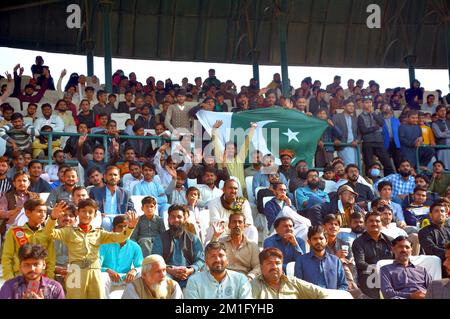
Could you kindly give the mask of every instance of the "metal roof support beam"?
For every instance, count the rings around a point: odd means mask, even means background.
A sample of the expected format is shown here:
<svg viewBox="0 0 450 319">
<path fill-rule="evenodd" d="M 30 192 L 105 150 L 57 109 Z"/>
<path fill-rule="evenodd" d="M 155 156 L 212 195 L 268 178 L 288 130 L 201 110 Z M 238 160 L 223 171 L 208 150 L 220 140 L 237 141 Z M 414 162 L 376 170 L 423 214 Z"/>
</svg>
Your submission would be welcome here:
<svg viewBox="0 0 450 319">
<path fill-rule="evenodd" d="M 449 89 L 450 87 L 450 7 L 449 5 L 448 11 L 448 15 L 446 20 L 447 36 L 447 42 L 446 40 L 447 46 L 447 63 L 449 75 Z"/>
<path fill-rule="evenodd" d="M 105 88 L 107 92 L 112 93 L 112 55 L 111 40 L 110 21 L 110 17 L 112 6 L 112 0 L 100 0 L 100 6 L 102 14 L 103 24 L 104 53 L 105 82 Z"/>
<path fill-rule="evenodd" d="M 253 36 L 253 46 L 251 56 L 252 54 L 253 72 L 253 78 L 256 79 L 257 83 L 257 87 L 260 88 L 259 64 L 258 59 L 259 61 L 259 52 L 257 49 L 257 41 L 259 25 L 260 21 L 259 22 L 260 16 L 259 18 L 260 10 L 260 4 L 261 6 L 260 0 L 255 0 L 254 3 L 254 11 L 255 17 L 254 15 Z"/>
<path fill-rule="evenodd" d="M 287 30 L 288 22 L 287 18 L 288 6 L 288 0 L 281 0 L 281 6 L 278 18 L 278 24 L 280 40 L 280 54 L 281 64 L 282 86 L 282 93 L 284 97 L 289 98 L 290 94 L 289 90 L 290 86 L 288 72 L 288 67 L 287 44 Z"/>
<path fill-rule="evenodd" d="M 95 42 L 92 36 L 93 32 L 93 27 L 92 23 L 93 17 L 94 7 L 97 7 L 98 3 L 96 1 L 84 0 L 85 20 L 85 36 L 84 45 L 86 53 L 87 65 L 87 75 L 91 78 L 94 74 L 94 56 L 93 51 L 94 53 Z"/>
<path fill-rule="evenodd" d="M 409 72 L 409 76 L 410 84 L 416 79 L 415 74 L 415 66 L 417 57 L 414 55 L 409 55 L 405 57 L 405 62 L 408 67 Z"/>
<path fill-rule="evenodd" d="M 87 50 L 87 76 L 92 77 L 94 74 L 94 60 L 93 51 L 91 50 Z"/>
</svg>

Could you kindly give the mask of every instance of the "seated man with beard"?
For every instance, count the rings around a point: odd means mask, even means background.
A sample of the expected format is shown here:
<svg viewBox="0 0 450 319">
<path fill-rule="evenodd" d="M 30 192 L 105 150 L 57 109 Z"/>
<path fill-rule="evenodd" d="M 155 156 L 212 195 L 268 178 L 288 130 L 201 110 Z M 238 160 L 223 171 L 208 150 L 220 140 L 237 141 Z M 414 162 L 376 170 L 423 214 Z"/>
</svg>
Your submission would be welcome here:
<svg viewBox="0 0 450 319">
<path fill-rule="evenodd" d="M 185 214 L 187 210 L 184 206 L 172 205 L 168 211 L 168 219 L 169 229 L 154 239 L 152 250 L 152 254 L 157 254 L 163 257 L 167 265 L 167 273 L 180 284 L 183 289 L 186 285 L 187 281 L 190 276 L 199 271 L 204 267 L 204 254 L 202 245 L 200 240 L 197 236 L 187 232 L 183 226 L 185 222 Z"/>
<path fill-rule="evenodd" d="M 193 276 L 189 278 L 185 291 L 185 299 L 252 299 L 250 283 L 244 274 L 231 270 L 227 269 L 229 265 L 225 246 L 222 242 L 213 241 L 205 247 L 206 264 L 209 269 L 202 272 L 198 272 Z"/>
<path fill-rule="evenodd" d="M 306 186 L 307 181 L 308 165 L 305 160 L 301 160 L 295 165 L 296 175 L 292 177 L 289 181 L 289 193 L 290 193 L 294 194 L 297 188 Z M 319 181 L 319 189 L 323 190 L 325 187 L 325 183 L 326 182 L 321 179 Z"/>
<path fill-rule="evenodd" d="M 307 174 L 307 186 L 303 187 L 299 187 L 295 192 L 296 207 L 300 211 L 309 209 L 315 205 L 319 205 L 323 203 L 329 203 L 330 199 L 328 194 L 319 188 L 319 184 L 320 180 L 318 170 L 310 169 Z"/>
<path fill-rule="evenodd" d="M 156 255 L 150 255 L 145 258 L 142 263 L 141 276 L 128 284 L 122 296 L 122 299 L 182 299 L 183 297 L 182 290 L 177 282 L 166 276 L 166 264 L 162 256 Z"/>
<path fill-rule="evenodd" d="M 357 212 L 363 212 L 362 208 L 359 207 L 356 203 L 356 199 L 358 195 L 349 185 L 342 185 L 338 190 L 338 199 L 335 199 L 330 202 L 326 202 L 315 206 L 306 211 L 306 217 L 310 218 L 312 226 L 323 224 L 324 217 L 329 214 L 333 214 L 337 216 L 341 223 L 341 227 L 350 227 L 350 217 L 352 213 Z"/>
<path fill-rule="evenodd" d="M 325 288 L 329 289 L 348 290 L 348 285 L 342 263 L 336 255 L 329 253 L 326 249 L 328 243 L 325 228 L 320 225 L 310 227 L 308 231 L 308 241 L 311 251 L 303 255 L 297 256 L 295 263 L 295 277 Z"/>
<path fill-rule="evenodd" d="M 263 166 L 258 173 L 256 173 L 253 179 L 252 184 L 252 190 L 254 194 L 258 187 L 266 187 L 270 186 L 270 182 L 269 177 L 270 174 L 274 174 L 278 172 L 278 167 L 275 163 L 275 157 L 271 154 L 267 154 L 263 156 L 262 162 Z M 287 185 L 288 182 L 284 174 L 279 175 L 280 181 Z"/>
<path fill-rule="evenodd" d="M 386 176 L 377 182 L 375 185 L 381 193 L 379 184 L 382 182 L 390 182 L 392 190 L 392 201 L 399 203 L 411 193 L 412 193 L 415 187 L 415 180 L 412 174 L 412 168 L 411 163 L 407 160 L 402 160 L 399 165 L 397 174 L 393 174 Z"/>
<path fill-rule="evenodd" d="M 250 205 L 247 199 L 237 196 L 239 184 L 235 180 L 231 179 L 225 182 L 223 188 L 223 196 L 215 198 L 209 201 L 208 205 L 210 216 L 210 226 L 207 232 L 206 239 L 207 241 L 211 239 L 213 234 L 213 225 L 217 223 L 223 223 L 224 228 L 228 227 L 229 216 L 235 211 L 239 211 L 245 215 L 246 221 L 246 225 L 244 233 L 249 240 L 254 242 L 258 242 L 258 232 L 254 224 Z M 228 235 L 224 233 L 223 236 Z"/>
</svg>

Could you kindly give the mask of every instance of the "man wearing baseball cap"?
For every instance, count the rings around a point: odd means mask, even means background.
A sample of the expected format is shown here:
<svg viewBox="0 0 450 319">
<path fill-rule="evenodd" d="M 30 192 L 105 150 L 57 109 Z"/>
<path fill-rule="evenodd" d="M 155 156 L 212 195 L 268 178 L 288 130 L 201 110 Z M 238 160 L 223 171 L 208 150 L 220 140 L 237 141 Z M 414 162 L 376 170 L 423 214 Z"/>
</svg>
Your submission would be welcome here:
<svg viewBox="0 0 450 319">
<path fill-rule="evenodd" d="M 350 227 L 350 215 L 355 212 L 363 212 L 363 209 L 356 204 L 356 199 L 359 195 L 348 185 L 342 185 L 338 190 L 338 198 L 328 203 L 326 202 L 319 205 L 314 206 L 307 211 L 307 216 L 311 221 L 312 225 L 319 225 L 323 224 L 323 220 L 326 215 L 331 214 L 336 215 L 341 222 L 341 227 Z"/>
</svg>

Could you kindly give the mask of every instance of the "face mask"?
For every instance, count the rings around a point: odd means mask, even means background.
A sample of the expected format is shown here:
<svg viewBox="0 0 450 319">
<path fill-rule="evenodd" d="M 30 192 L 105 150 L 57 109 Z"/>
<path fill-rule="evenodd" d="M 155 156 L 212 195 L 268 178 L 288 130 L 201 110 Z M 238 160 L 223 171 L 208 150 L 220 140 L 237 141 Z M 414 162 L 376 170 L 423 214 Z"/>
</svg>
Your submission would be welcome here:
<svg viewBox="0 0 450 319">
<path fill-rule="evenodd" d="M 379 169 L 373 168 L 375 169 L 371 169 L 370 174 L 375 177 L 378 177 L 380 175 L 381 171 Z"/>
</svg>

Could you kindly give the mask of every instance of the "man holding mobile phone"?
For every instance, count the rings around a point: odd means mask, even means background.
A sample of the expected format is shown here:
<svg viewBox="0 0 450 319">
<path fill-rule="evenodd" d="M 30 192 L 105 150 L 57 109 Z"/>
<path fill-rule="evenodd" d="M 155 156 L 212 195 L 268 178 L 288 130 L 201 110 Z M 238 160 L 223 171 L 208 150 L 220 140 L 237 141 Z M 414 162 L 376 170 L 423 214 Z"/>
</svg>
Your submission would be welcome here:
<svg viewBox="0 0 450 319">
<path fill-rule="evenodd" d="M 47 251 L 43 246 L 30 244 L 28 243 L 19 248 L 20 271 L 23 274 L 5 282 L 0 291 L 0 299 L 64 299 L 65 297 L 64 291 L 60 283 L 56 281 L 43 276 L 46 265 L 45 260 L 47 256 Z"/>
</svg>

